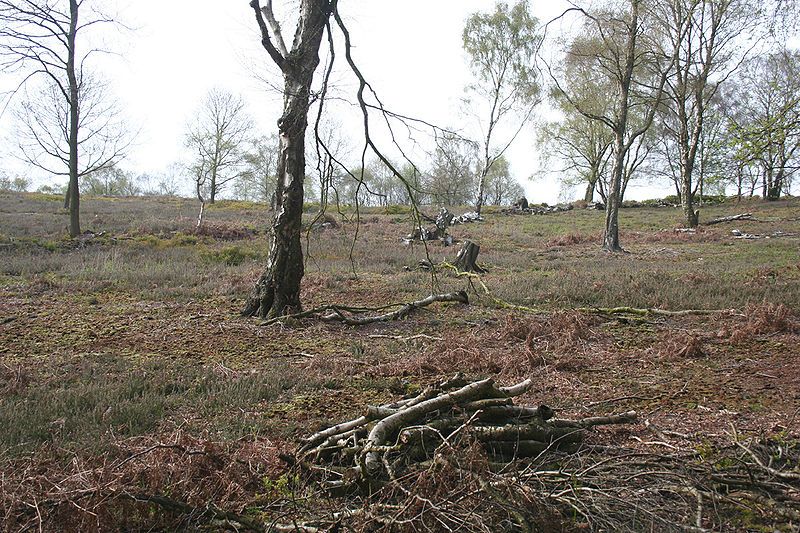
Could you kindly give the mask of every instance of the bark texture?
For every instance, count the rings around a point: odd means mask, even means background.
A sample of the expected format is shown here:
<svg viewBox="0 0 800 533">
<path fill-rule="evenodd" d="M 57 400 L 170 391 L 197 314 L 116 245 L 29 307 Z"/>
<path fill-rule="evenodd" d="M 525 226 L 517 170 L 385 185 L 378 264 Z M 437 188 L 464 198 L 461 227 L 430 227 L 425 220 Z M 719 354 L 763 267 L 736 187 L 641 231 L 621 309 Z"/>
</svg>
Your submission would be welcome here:
<svg viewBox="0 0 800 533">
<path fill-rule="evenodd" d="M 277 173 L 279 194 L 278 209 L 271 228 L 271 245 L 267 266 L 249 295 L 243 315 L 270 318 L 300 312 L 300 285 L 304 273 L 301 240 L 301 222 L 304 193 L 303 187 L 305 168 L 305 136 L 313 75 L 319 63 L 319 48 L 326 24 L 332 12 L 332 3 L 327 0 L 301 0 L 300 15 L 292 49 L 286 53 L 279 27 L 268 14 L 275 40 L 282 50 L 274 46 L 257 0 L 251 0 L 250 5 L 254 10 L 262 36 L 262 44 L 284 75 L 284 111 L 278 122 L 280 148 Z"/>
<path fill-rule="evenodd" d="M 456 258 L 455 265 L 458 270 L 462 272 L 472 272 L 483 273 L 487 272 L 477 264 L 477 259 L 480 250 L 480 246 L 469 240 L 465 240 Z"/>
<path fill-rule="evenodd" d="M 70 237 L 76 237 L 81 233 L 80 226 L 80 202 L 78 178 L 78 157 L 79 105 L 79 93 L 78 80 L 76 74 L 76 38 L 78 27 L 79 3 L 75 0 L 70 0 L 70 24 L 67 36 L 67 47 L 68 53 L 66 69 L 69 91 L 69 137 L 68 141 L 69 151 L 69 181 L 68 188 L 70 221 L 69 228 Z"/>
</svg>

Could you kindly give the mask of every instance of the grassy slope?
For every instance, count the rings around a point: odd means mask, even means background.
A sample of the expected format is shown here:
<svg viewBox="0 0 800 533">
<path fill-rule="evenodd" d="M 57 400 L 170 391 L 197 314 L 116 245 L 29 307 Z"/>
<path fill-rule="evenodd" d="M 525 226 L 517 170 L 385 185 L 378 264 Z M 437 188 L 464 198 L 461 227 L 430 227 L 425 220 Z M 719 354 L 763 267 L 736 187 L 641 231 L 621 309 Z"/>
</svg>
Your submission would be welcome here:
<svg viewBox="0 0 800 533">
<path fill-rule="evenodd" d="M 192 471 L 201 488 L 180 493 L 198 505 L 209 499 L 241 509 L 275 487 L 264 479 L 281 479 L 276 455 L 310 430 L 358 412 L 363 404 L 387 400 L 457 370 L 509 380 L 533 374 L 539 378 L 527 401 L 546 402 L 565 414 L 598 414 L 631 408 L 646 412 L 651 422 L 689 436 L 679 445 L 689 448 L 725 444 L 730 423 L 746 433 L 775 432 L 798 439 L 797 411 L 800 406 L 800 337 L 792 324 L 800 310 L 800 202 L 730 204 L 703 210 L 703 219 L 749 211 L 758 219 L 701 228 L 695 236 L 673 231 L 681 223 L 678 209 L 624 209 L 621 242 L 631 253 L 613 257 L 598 251 L 603 213 L 583 210 L 535 217 L 490 215 L 485 223 L 453 228 L 456 239 L 471 239 L 481 244 L 481 262 L 491 270 L 483 279 L 493 296 L 505 302 L 548 310 L 548 315 L 498 309 L 476 294 L 472 307 L 439 307 L 402 322 L 358 329 L 311 323 L 265 328 L 236 314 L 266 255 L 265 214 L 259 205 L 224 202 L 207 210 L 207 235 L 191 235 L 197 206 L 189 200 L 88 198 L 83 204 L 84 227 L 104 234 L 79 245 L 61 238 L 66 221 L 59 198 L 33 194 L 0 195 L 0 432 L 0 463 L 41 471 L 36 483 L 13 477 L 0 481 L 0 499 L 8 515 L 34 520 L 21 502 L 40 500 L 47 491 L 47 472 L 73 472 L 75 457 L 92 464 L 148 450 L 153 443 L 182 442 L 182 447 L 212 447 L 232 464 L 253 453 L 259 466 L 250 469 L 251 484 L 208 480 L 208 472 Z M 422 246 L 404 247 L 398 239 L 411 229 L 407 216 L 364 213 L 354 246 L 355 224 L 309 234 L 303 298 L 308 307 L 323 303 L 376 304 L 414 299 L 431 290 L 444 291 L 465 286 L 465 280 L 402 269 L 426 257 Z M 620 305 L 674 309 L 706 308 L 731 310 L 713 317 L 633 320 L 575 314 L 572 307 Z M 144 461 L 125 462 L 125 483 L 158 491 L 188 475 L 177 458 L 145 455 L 175 468 L 155 480 Z M 116 525 L 154 520 L 138 507 L 128 513 L 106 509 L 101 519 Z M 782 231 L 796 236 L 747 241 L 732 239 L 730 229 L 762 234 Z M 86 527 L 87 515 L 56 509 L 50 518 Z M 628 445 L 648 437 L 642 425 L 614 436 Z M 427 250 L 434 262 L 453 258 L 456 250 L 433 244 Z M 423 332 L 431 338 L 402 339 Z"/>
</svg>

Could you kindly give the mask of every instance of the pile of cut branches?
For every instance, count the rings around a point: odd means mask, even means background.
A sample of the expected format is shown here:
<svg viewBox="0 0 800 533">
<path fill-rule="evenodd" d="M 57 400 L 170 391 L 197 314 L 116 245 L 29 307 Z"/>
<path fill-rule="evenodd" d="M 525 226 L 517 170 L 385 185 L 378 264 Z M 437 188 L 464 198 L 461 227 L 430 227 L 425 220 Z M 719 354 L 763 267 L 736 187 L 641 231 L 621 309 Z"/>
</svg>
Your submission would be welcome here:
<svg viewBox="0 0 800 533">
<path fill-rule="evenodd" d="M 530 407 L 514 405 L 513 398 L 526 392 L 533 386 L 530 379 L 509 387 L 498 387 L 491 378 L 468 383 L 463 375 L 459 375 L 424 390 L 416 396 L 382 406 L 369 406 L 361 417 L 334 426 L 318 432 L 305 439 L 298 452 L 300 464 L 326 473 L 328 489 L 347 488 L 364 483 L 363 488 L 373 488 L 404 474 L 410 466 L 430 460 L 438 447 L 467 439 L 479 443 L 490 459 L 505 463 L 517 458 L 538 456 L 550 450 L 573 451 L 580 445 L 587 430 L 596 425 L 631 423 L 636 420 L 636 412 L 577 420 L 558 419 L 548 406 Z"/>
</svg>

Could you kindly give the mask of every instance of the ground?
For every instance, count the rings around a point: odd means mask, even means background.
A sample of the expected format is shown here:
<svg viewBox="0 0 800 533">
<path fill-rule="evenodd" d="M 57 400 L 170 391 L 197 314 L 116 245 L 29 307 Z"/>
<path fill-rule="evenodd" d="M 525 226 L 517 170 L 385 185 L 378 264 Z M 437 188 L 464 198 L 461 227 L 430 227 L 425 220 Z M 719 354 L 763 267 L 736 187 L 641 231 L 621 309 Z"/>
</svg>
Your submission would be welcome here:
<svg viewBox="0 0 800 533">
<path fill-rule="evenodd" d="M 331 303 L 373 306 L 416 300 L 430 293 L 468 289 L 471 305 L 434 305 L 401 321 L 356 328 L 304 319 L 269 325 L 237 314 L 266 257 L 268 213 L 263 205 L 222 201 L 207 209 L 204 230 L 194 231 L 198 205 L 190 200 L 143 198 L 87 198 L 82 202 L 84 226 L 93 233 L 73 241 L 64 238 L 67 217 L 57 196 L 2 193 L 0 199 L 0 467 L 0 505 L 5 529 L 90 530 L 191 527 L 209 505 L 269 522 L 302 490 L 281 455 L 292 452 L 299 438 L 318 429 L 359 415 L 367 404 L 386 403 L 460 371 L 473 378 L 492 376 L 505 385 L 533 376 L 535 385 L 520 401 L 529 405 L 547 404 L 564 417 L 576 418 L 637 410 L 638 424 L 595 430 L 591 442 L 657 454 L 686 453 L 697 461 L 721 457 L 739 441 L 775 443 L 791 454 L 780 464 L 792 473 L 800 431 L 800 200 L 728 202 L 700 209 L 703 220 L 750 211 L 755 219 L 700 227 L 696 233 L 679 232 L 681 211 L 673 208 L 628 208 L 621 212 L 621 242 L 629 253 L 610 256 L 600 250 L 603 212 L 578 209 L 545 215 L 508 215 L 488 210 L 485 222 L 453 227 L 456 240 L 470 239 L 481 245 L 480 263 L 490 271 L 479 279 L 458 277 L 445 269 L 435 275 L 415 268 L 421 259 L 453 261 L 457 250 L 437 244 L 404 246 L 400 239 L 411 231 L 411 218 L 404 208 L 381 208 L 342 220 L 339 228 L 313 226 L 306 234 L 307 263 L 302 296 L 305 308 Z M 732 530 L 797 530 L 800 505 L 795 492 L 782 513 L 745 503 L 735 512 L 703 517 L 698 526 Z M 622 306 L 671 310 L 712 310 L 712 314 L 671 315 L 616 313 L 601 309 Z M 565 529 L 598 526 L 566 513 Z M 170 509 L 146 498 L 156 495 L 187 505 Z M 765 238 L 734 239 L 733 229 Z"/>
</svg>

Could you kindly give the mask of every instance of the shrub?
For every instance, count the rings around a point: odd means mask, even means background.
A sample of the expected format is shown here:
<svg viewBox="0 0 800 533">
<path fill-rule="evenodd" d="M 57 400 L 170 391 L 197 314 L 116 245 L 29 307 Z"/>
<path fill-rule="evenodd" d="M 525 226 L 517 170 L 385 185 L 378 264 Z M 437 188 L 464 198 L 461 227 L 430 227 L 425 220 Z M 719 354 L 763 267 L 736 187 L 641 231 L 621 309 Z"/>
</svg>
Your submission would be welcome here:
<svg viewBox="0 0 800 533">
<path fill-rule="evenodd" d="M 229 246 L 218 250 L 212 250 L 203 252 L 202 256 L 207 260 L 224 264 L 230 266 L 239 266 L 247 260 L 257 258 L 259 255 L 251 250 L 247 250 L 239 246 Z"/>
<path fill-rule="evenodd" d="M 179 232 L 170 239 L 170 244 L 176 246 L 192 246 L 198 244 L 199 240 L 197 236 L 193 235 L 189 235 Z"/>
<path fill-rule="evenodd" d="M 411 206 L 405 205 L 389 205 L 384 208 L 384 214 L 390 215 L 394 215 L 411 214 L 412 210 Z"/>
<path fill-rule="evenodd" d="M 195 229 L 194 235 L 201 236 L 205 236 L 221 240 L 239 240 L 252 238 L 257 233 L 254 229 L 244 226 L 240 226 L 218 222 L 210 223 L 208 222 Z"/>
<path fill-rule="evenodd" d="M 746 323 L 731 334 L 731 341 L 740 342 L 759 335 L 783 333 L 790 333 L 800 330 L 800 325 L 791 310 L 786 305 L 765 302 L 757 305 L 748 305 L 745 310 Z"/>
</svg>

